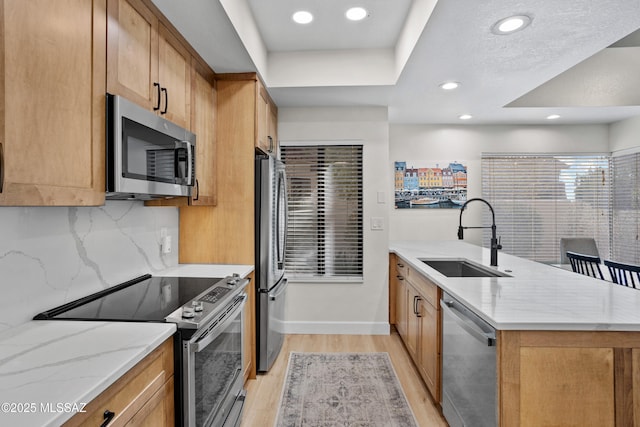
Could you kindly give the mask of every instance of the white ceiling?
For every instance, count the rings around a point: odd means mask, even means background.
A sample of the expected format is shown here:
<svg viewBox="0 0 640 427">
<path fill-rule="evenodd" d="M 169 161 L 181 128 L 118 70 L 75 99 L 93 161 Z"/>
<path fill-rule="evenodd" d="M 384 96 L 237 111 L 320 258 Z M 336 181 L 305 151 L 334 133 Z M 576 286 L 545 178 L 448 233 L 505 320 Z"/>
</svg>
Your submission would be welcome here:
<svg viewBox="0 0 640 427">
<path fill-rule="evenodd" d="M 258 71 L 279 107 L 322 106 L 388 106 L 391 123 L 447 124 L 549 124 L 545 117 L 553 112 L 562 115 L 555 123 L 608 123 L 640 114 L 640 49 L 637 34 L 609 47 L 640 28 L 640 0 L 376 0 L 190 0 L 186 3 L 173 0 L 153 0 L 216 72 Z M 497 20 L 515 14 L 527 14 L 533 19 L 530 27 L 510 35 L 495 35 L 489 30 Z M 347 22 L 343 19 L 344 9 L 351 5 L 365 6 L 371 14 L 364 22 Z M 315 13 L 315 20 L 306 26 L 300 26 L 290 21 L 291 14 L 300 8 Z M 461 88 L 451 92 L 442 91 L 437 85 L 449 78 L 461 82 Z M 473 114 L 473 119 L 461 123 L 457 116 L 464 113 Z"/>
</svg>

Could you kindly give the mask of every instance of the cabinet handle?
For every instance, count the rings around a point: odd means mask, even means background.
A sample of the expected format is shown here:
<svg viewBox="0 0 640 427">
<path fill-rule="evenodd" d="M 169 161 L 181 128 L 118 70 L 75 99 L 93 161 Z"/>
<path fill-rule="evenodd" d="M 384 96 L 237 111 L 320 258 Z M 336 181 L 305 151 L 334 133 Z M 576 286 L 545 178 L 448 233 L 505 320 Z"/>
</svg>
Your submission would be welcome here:
<svg viewBox="0 0 640 427">
<path fill-rule="evenodd" d="M 104 411 L 103 418 L 104 420 L 100 427 L 105 427 L 111 422 L 115 415 L 115 413 L 111 411 L 107 410 Z"/>
<path fill-rule="evenodd" d="M 199 182 L 197 178 L 195 181 L 196 193 L 196 194 L 195 198 L 192 199 L 195 201 L 197 201 L 199 198 Z"/>
<path fill-rule="evenodd" d="M 153 110 L 156 111 L 160 109 L 161 99 L 161 88 L 159 83 L 155 83 L 154 81 L 153 86 L 157 88 L 157 103 Z"/>
<path fill-rule="evenodd" d="M 401 281 L 405 280 L 404 279 L 404 277 L 400 275 L 397 275 L 396 278 Z"/>
<path fill-rule="evenodd" d="M 168 93 L 167 89 L 163 87 L 162 89 L 161 87 L 161 92 L 164 92 L 165 96 L 165 105 L 164 110 L 161 111 L 161 114 L 166 114 L 168 109 Z"/>
<path fill-rule="evenodd" d="M 402 268 L 406 267 L 401 263 L 397 263 L 397 266 L 401 268 Z"/>
<path fill-rule="evenodd" d="M 0 193 L 4 192 L 3 191 L 4 179 L 4 169 L 5 171 L 4 163 L 4 159 L 3 144 L 0 143 Z"/>
<path fill-rule="evenodd" d="M 269 150 L 268 148 L 269 153 L 273 152 L 273 138 L 270 136 L 268 136 L 269 142 Z"/>
<path fill-rule="evenodd" d="M 414 313 L 416 316 L 417 317 L 421 317 L 423 316 L 419 313 L 418 306 L 418 302 L 422 300 L 423 299 L 419 296 L 414 296 Z"/>
</svg>

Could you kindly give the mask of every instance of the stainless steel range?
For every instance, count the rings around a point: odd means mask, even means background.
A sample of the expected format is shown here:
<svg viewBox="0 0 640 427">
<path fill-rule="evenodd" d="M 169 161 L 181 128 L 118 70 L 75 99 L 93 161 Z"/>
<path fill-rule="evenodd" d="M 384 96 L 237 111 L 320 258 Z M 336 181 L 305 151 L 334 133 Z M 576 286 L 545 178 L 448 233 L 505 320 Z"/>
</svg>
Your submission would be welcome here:
<svg viewBox="0 0 640 427">
<path fill-rule="evenodd" d="M 177 325 L 178 330 L 174 338 L 174 350 L 176 383 L 176 425 L 187 426 L 239 426 L 246 393 L 243 389 L 242 361 L 244 357 L 243 314 L 247 296 L 244 291 L 249 281 L 236 275 L 222 279 L 174 277 L 154 277 L 146 275 L 36 315 L 35 320 L 78 320 L 172 322 Z"/>
</svg>

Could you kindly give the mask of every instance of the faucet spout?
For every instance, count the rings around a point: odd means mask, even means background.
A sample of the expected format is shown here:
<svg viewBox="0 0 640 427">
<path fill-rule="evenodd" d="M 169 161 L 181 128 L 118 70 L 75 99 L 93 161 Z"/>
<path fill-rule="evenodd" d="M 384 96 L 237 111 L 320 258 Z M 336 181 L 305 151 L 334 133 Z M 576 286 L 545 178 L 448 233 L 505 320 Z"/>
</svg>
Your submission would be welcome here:
<svg viewBox="0 0 640 427">
<path fill-rule="evenodd" d="M 490 266 L 497 266 L 498 249 L 503 249 L 497 238 L 496 234 L 495 213 L 493 208 L 490 203 L 485 200 L 481 198 L 472 198 L 463 204 L 460 211 L 458 233 L 458 239 L 463 240 L 464 233 L 464 229 L 475 228 L 475 229 L 482 228 L 491 228 L 492 234 L 490 245 L 491 254 L 490 259 Z M 462 215 L 468 204 L 475 201 L 479 201 L 485 203 L 489 208 L 491 212 L 492 216 L 492 223 L 491 227 L 476 226 L 474 227 L 463 227 L 462 222 Z"/>
</svg>

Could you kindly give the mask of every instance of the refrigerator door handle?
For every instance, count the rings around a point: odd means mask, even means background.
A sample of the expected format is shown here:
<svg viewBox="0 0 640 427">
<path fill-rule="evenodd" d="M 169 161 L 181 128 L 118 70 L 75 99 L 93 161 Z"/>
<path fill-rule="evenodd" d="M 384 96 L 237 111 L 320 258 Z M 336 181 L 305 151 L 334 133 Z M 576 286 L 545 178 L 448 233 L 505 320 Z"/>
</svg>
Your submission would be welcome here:
<svg viewBox="0 0 640 427">
<path fill-rule="evenodd" d="M 284 170 L 281 170 L 278 175 L 277 218 L 277 225 L 278 229 L 276 233 L 277 239 L 277 265 L 279 270 L 284 269 L 284 263 L 287 240 L 288 224 L 288 200 L 287 195 L 286 174 Z M 280 230 L 281 225 L 280 218 L 284 218 L 284 230 Z"/>
<path fill-rule="evenodd" d="M 283 278 L 283 282 L 279 287 L 281 288 L 277 290 L 277 291 L 273 293 L 269 293 L 269 298 L 272 302 L 273 301 L 277 300 L 285 291 L 288 286 L 288 280 L 287 278 Z"/>
</svg>

